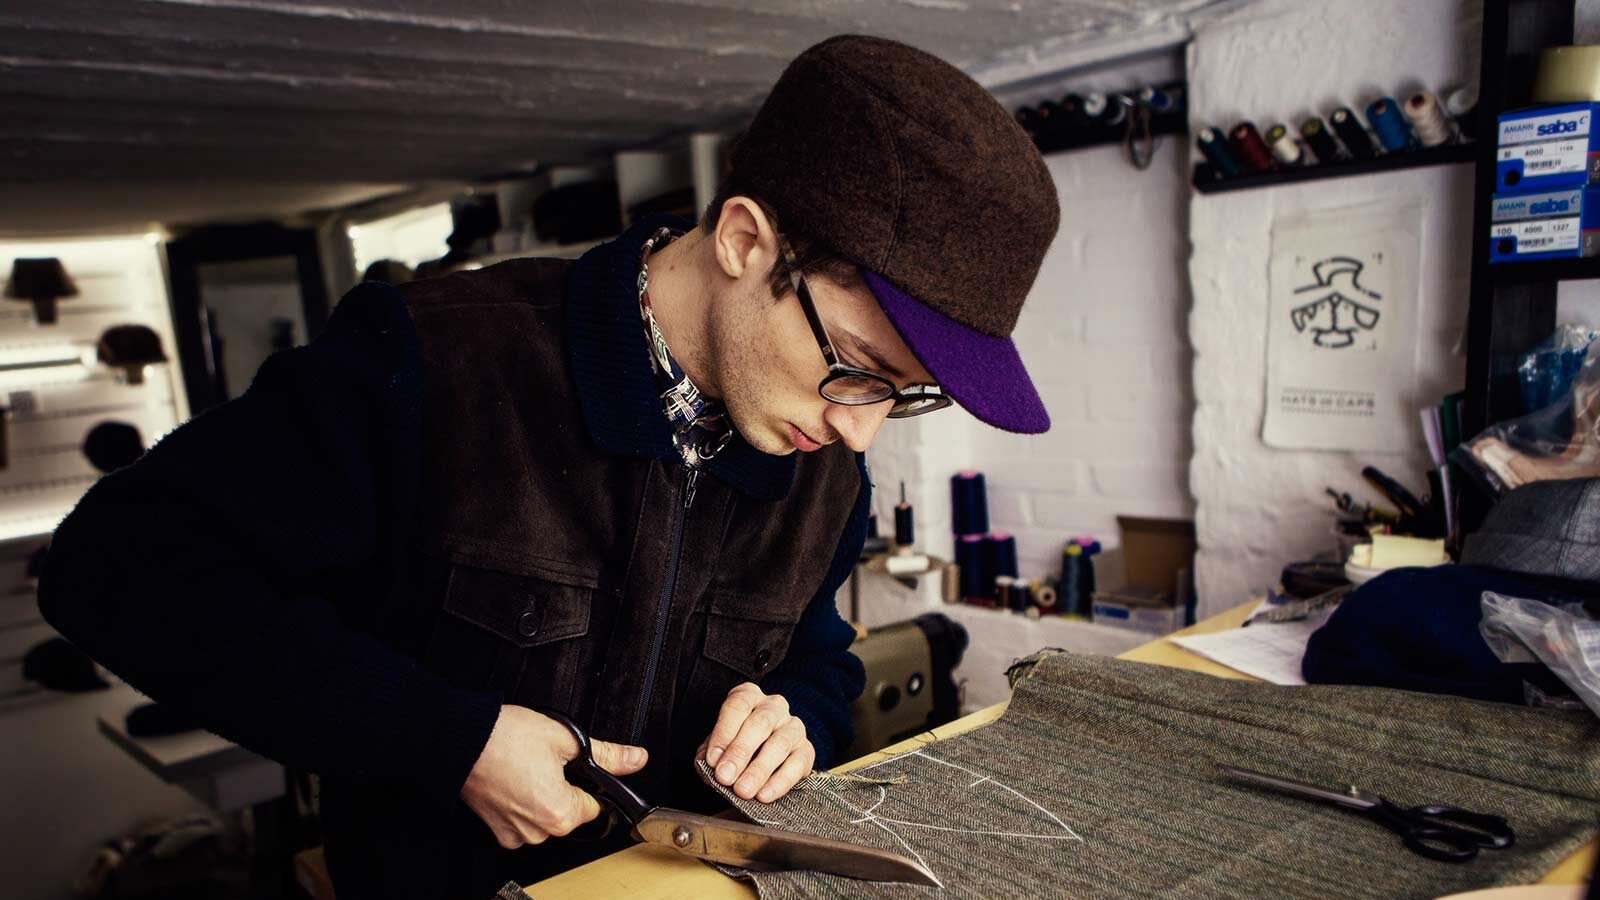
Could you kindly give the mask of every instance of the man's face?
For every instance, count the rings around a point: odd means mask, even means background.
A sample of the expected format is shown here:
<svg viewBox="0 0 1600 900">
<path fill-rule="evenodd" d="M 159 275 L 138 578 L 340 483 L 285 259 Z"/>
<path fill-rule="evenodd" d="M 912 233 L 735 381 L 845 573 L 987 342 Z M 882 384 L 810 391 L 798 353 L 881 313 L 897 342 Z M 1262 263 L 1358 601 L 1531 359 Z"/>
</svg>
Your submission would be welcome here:
<svg viewBox="0 0 1600 900">
<path fill-rule="evenodd" d="M 839 439 L 856 452 L 868 448 L 892 406 L 892 400 L 857 407 L 832 403 L 819 396 L 818 385 L 829 370 L 793 290 L 775 298 L 764 276 L 765 266 L 729 286 L 734 289 L 712 311 L 710 352 L 735 429 L 756 449 L 775 455 L 811 451 Z M 818 274 L 805 276 L 810 293 L 841 362 L 888 377 L 898 387 L 935 382 L 898 334 L 864 282 L 857 277 L 842 280 Z"/>
</svg>

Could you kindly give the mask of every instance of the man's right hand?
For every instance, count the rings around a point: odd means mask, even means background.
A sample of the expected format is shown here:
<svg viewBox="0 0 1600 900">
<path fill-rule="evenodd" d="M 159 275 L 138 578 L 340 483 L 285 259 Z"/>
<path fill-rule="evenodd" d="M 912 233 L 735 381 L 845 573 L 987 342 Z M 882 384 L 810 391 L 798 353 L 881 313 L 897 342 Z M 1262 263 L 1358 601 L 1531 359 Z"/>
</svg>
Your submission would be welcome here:
<svg viewBox="0 0 1600 900">
<path fill-rule="evenodd" d="M 595 798 L 566 781 L 563 765 L 577 755 L 579 745 L 565 727 L 546 716 L 521 706 L 503 705 L 491 734 L 461 791 L 462 800 L 486 822 L 501 846 L 508 849 L 543 842 L 547 837 L 564 835 L 598 816 L 601 808 Z M 602 767 L 618 776 L 640 771 L 647 761 L 647 751 L 641 747 L 591 740 L 593 756 Z"/>
</svg>

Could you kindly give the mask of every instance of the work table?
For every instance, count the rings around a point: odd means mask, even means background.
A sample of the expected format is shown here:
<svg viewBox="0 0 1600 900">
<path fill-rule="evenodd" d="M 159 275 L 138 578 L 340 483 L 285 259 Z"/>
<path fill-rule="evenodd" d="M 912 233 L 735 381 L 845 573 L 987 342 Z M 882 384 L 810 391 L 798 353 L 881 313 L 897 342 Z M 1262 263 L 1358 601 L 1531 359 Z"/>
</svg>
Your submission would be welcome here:
<svg viewBox="0 0 1600 900">
<path fill-rule="evenodd" d="M 620 900 L 659 900 L 666 898 L 693 898 L 697 900 L 754 900 L 756 892 L 746 883 L 724 876 L 706 864 L 668 849 L 645 845 L 637 845 L 525 888 L 525 893 L 538 900 L 577 900 L 603 896 Z M 1170 637 L 1221 631 L 1238 627 L 1257 603 L 1251 601 L 1207 619 L 1167 637 L 1156 639 L 1119 655 L 1121 659 L 1171 666 L 1228 678 L 1250 680 L 1247 676 L 1201 657 L 1172 643 Z M 1591 842 L 1540 880 L 1547 884 L 1580 884 L 1594 867 L 1599 842 Z M 992 722 L 1004 712 L 1006 703 L 998 703 L 949 723 L 931 732 L 938 738 L 950 737 Z M 926 736 L 919 736 L 837 767 L 834 771 L 848 771 L 926 744 Z"/>
</svg>

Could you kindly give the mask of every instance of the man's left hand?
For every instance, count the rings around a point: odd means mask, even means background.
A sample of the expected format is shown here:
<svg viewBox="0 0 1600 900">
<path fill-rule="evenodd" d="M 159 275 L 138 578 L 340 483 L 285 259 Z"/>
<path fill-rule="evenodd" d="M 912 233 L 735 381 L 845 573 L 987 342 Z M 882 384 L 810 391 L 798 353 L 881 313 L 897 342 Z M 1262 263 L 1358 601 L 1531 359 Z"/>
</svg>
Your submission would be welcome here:
<svg viewBox="0 0 1600 900">
<path fill-rule="evenodd" d="M 781 798 L 801 779 L 811 772 L 815 759 L 815 749 L 807 737 L 804 722 L 790 714 L 788 703 L 781 695 L 764 693 L 755 683 L 746 682 L 734 688 L 724 702 L 714 729 L 700 749 L 700 755 L 715 767 L 714 776 L 720 784 L 731 787 L 737 796 L 769 803 Z"/>
</svg>

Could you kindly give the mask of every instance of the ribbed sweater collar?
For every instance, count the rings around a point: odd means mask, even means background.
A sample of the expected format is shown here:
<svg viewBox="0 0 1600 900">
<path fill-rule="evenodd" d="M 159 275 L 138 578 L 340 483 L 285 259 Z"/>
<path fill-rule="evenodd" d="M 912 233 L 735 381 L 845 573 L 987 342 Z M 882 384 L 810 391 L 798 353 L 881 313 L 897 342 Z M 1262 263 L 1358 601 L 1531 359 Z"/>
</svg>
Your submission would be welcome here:
<svg viewBox="0 0 1600 900">
<path fill-rule="evenodd" d="M 643 217 L 616 239 L 591 249 L 578 260 L 567 283 L 567 343 L 581 406 L 591 437 L 602 452 L 678 462 L 669 427 L 654 381 L 640 320 L 637 281 L 640 251 L 646 239 L 660 226 L 685 231 L 694 227 L 692 220 L 660 215 Z M 736 433 L 730 445 L 706 464 L 704 470 L 741 493 L 758 500 L 778 500 L 788 495 L 796 465 L 795 455 L 775 456 L 758 452 Z"/>
</svg>

